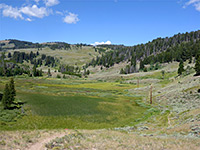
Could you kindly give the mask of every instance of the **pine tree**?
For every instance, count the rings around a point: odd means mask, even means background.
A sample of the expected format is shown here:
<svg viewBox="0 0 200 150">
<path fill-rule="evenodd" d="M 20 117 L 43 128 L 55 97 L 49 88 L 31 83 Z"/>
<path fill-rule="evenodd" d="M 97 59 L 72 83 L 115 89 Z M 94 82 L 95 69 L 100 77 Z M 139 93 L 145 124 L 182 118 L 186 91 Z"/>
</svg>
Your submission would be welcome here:
<svg viewBox="0 0 200 150">
<path fill-rule="evenodd" d="M 120 74 L 124 74 L 124 69 L 122 68 L 121 67 Z"/>
<path fill-rule="evenodd" d="M 49 68 L 48 70 L 48 77 L 52 76 L 51 75 L 51 72 Z"/>
<path fill-rule="evenodd" d="M 164 79 L 165 74 L 165 70 L 163 70 L 161 71 L 162 75 L 162 79 Z"/>
<path fill-rule="evenodd" d="M 11 58 L 12 56 L 10 52 L 8 54 L 8 58 Z"/>
<path fill-rule="evenodd" d="M 144 62 L 142 61 L 140 61 L 140 70 L 143 70 L 145 66 L 144 67 Z"/>
<path fill-rule="evenodd" d="M 200 75 L 200 54 L 198 57 L 197 55 L 196 64 L 195 62 L 195 67 L 196 75 Z"/>
<path fill-rule="evenodd" d="M 9 86 L 9 105 L 10 105 L 14 102 L 16 94 L 15 85 L 14 87 L 14 82 L 13 78 L 11 78 L 8 86 Z"/>
<path fill-rule="evenodd" d="M 178 73 L 179 76 L 183 74 L 182 73 L 184 72 L 184 65 L 182 59 L 179 64 Z"/>
<path fill-rule="evenodd" d="M 39 76 L 42 76 L 43 71 L 41 70 L 43 69 L 40 69 L 39 74 Z"/>
<path fill-rule="evenodd" d="M 155 68 L 155 70 L 158 70 L 159 69 L 159 65 L 160 64 L 156 63 Z"/>
<path fill-rule="evenodd" d="M 10 107 L 9 103 L 9 99 L 10 95 L 8 83 L 7 85 L 6 83 L 3 95 L 2 102 L 4 109 L 8 109 Z"/>
<path fill-rule="evenodd" d="M 143 71 L 146 72 L 148 71 L 146 66 L 145 68 L 144 66 Z"/>
<path fill-rule="evenodd" d="M 35 66 L 34 64 L 33 69 L 33 75 L 36 76 L 37 76 L 36 64 Z"/>
<path fill-rule="evenodd" d="M 87 69 L 87 75 L 91 74 L 90 73 L 89 69 L 88 71 Z"/>
</svg>

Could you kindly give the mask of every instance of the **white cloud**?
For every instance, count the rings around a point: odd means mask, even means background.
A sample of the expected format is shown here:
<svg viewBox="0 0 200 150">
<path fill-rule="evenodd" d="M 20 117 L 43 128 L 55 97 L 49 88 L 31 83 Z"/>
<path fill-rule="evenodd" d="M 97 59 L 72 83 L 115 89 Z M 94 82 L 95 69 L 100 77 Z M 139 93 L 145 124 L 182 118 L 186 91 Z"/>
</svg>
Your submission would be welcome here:
<svg viewBox="0 0 200 150">
<path fill-rule="evenodd" d="M 32 22 L 32 19 L 28 18 L 27 17 L 26 21 Z"/>
<path fill-rule="evenodd" d="M 18 8 L 14 8 L 11 6 L 6 5 L 4 4 L 0 4 L 0 9 L 3 9 L 2 14 L 3 12 L 3 16 L 8 17 L 14 18 L 17 19 L 17 18 L 24 19 L 19 9 Z"/>
<path fill-rule="evenodd" d="M 59 0 L 44 0 L 45 5 L 48 7 L 56 5 L 60 3 Z"/>
<path fill-rule="evenodd" d="M 0 14 L 1 14 L 6 17 L 10 17 L 15 19 L 19 19 L 31 22 L 31 21 L 35 20 L 33 19 L 34 17 L 39 18 L 43 18 L 50 15 L 51 14 L 53 14 L 53 12 L 58 15 L 64 16 L 63 21 L 64 22 L 68 24 L 76 24 L 79 20 L 78 15 L 67 11 L 53 11 L 53 9 L 50 9 L 49 6 L 51 6 L 55 5 L 59 3 L 59 0 L 31 0 L 38 4 L 31 5 L 33 4 L 24 4 L 20 7 L 15 7 L 1 3 L 0 4 Z M 44 2 L 46 6 L 40 7 L 39 2 L 40 2 L 42 1 Z M 30 0 L 26 0 L 28 1 Z"/>
<path fill-rule="evenodd" d="M 41 0 L 33 0 L 37 3 Z"/>
<path fill-rule="evenodd" d="M 188 5 L 193 4 L 197 2 L 200 2 L 200 0 L 190 0 L 185 4 Z"/>
<path fill-rule="evenodd" d="M 95 46 L 98 45 L 111 45 L 111 41 L 107 41 L 105 42 L 95 42 L 94 44 L 90 44 Z"/>
<path fill-rule="evenodd" d="M 0 4 L 0 9 L 4 8 L 5 4 Z"/>
<path fill-rule="evenodd" d="M 69 13 L 66 17 L 65 15 L 64 21 L 65 23 L 70 24 L 76 24 L 79 20 L 78 15 L 70 12 Z"/>
<path fill-rule="evenodd" d="M 37 5 L 33 5 L 32 7 L 28 6 L 23 7 L 20 9 L 20 13 L 21 12 L 29 16 L 33 17 L 42 18 L 49 15 L 51 12 L 52 11 L 44 7 L 42 7 L 38 8 Z"/>
<path fill-rule="evenodd" d="M 200 11 L 200 2 L 198 3 L 197 3 L 194 5 L 197 11 Z"/>
<path fill-rule="evenodd" d="M 56 10 L 56 14 L 60 15 L 64 15 L 63 12 L 57 11 Z"/>
<path fill-rule="evenodd" d="M 185 8 L 190 5 L 193 5 L 197 11 L 200 11 L 200 0 L 190 0 L 186 3 L 184 3 L 186 4 L 182 7 Z"/>
<path fill-rule="evenodd" d="M 3 16 L 8 17 L 14 18 L 17 19 L 17 18 L 24 19 L 23 14 L 28 16 L 33 17 L 42 18 L 49 15 L 52 12 L 51 9 L 46 8 L 44 7 L 40 7 L 40 8 L 36 5 L 30 6 L 26 6 L 19 8 L 14 8 L 11 6 L 6 5 L 4 4 L 0 4 L 0 9 L 2 9 L 2 12 Z M 27 18 L 26 20 L 28 21 Z"/>
</svg>

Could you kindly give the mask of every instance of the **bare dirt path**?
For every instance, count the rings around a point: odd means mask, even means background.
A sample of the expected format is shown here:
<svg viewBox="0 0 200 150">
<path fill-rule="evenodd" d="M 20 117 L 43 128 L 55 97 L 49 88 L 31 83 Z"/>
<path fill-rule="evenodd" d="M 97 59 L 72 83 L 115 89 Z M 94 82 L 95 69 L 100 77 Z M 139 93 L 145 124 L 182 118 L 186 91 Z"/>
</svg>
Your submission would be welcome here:
<svg viewBox="0 0 200 150">
<path fill-rule="evenodd" d="M 171 123 L 170 119 L 171 111 L 170 114 L 168 116 L 168 126 L 171 127 Z"/>
<path fill-rule="evenodd" d="M 49 136 L 42 140 L 37 142 L 38 143 L 33 144 L 32 146 L 27 149 L 28 150 L 44 150 L 45 148 L 45 144 L 58 137 L 59 138 L 60 138 L 66 135 L 66 133 L 64 132 L 62 133 L 57 133 L 53 135 Z"/>
</svg>

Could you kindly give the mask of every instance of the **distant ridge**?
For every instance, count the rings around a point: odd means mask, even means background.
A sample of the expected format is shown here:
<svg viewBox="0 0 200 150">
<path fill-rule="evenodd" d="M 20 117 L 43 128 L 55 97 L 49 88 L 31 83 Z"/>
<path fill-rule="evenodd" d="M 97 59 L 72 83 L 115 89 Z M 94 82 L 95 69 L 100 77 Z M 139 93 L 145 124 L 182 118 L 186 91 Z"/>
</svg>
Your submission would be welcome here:
<svg viewBox="0 0 200 150">
<path fill-rule="evenodd" d="M 134 46 L 114 45 L 99 45 L 99 47 L 102 47 L 112 49 L 112 50 L 104 54 L 100 57 L 97 56 L 95 60 L 94 58 L 90 63 L 86 64 L 86 67 L 99 65 L 108 68 L 112 66 L 121 62 L 126 62 L 130 63 L 126 68 L 122 68 L 121 72 L 126 74 L 131 73 L 138 72 L 140 68 L 141 69 L 144 69 L 144 65 L 152 63 L 152 64 L 157 63 L 161 63 L 173 61 L 180 61 L 181 59 L 184 61 L 193 57 L 199 52 L 200 48 L 200 30 L 197 31 L 188 33 L 188 32 L 181 34 L 180 33 L 173 36 L 172 37 L 160 38 L 155 39 L 145 44 L 139 44 Z M 141 65 L 139 66 L 141 67 L 137 67 L 137 64 Z"/>
</svg>

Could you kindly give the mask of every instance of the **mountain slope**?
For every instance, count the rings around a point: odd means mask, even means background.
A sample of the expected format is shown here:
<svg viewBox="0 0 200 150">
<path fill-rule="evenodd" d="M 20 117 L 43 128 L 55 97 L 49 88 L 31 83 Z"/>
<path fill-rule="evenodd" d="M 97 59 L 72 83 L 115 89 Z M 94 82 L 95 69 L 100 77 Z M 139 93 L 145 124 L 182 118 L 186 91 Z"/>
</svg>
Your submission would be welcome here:
<svg viewBox="0 0 200 150">
<path fill-rule="evenodd" d="M 182 58 L 185 62 L 185 60 L 190 59 L 196 55 L 199 51 L 200 47 L 200 30 L 197 31 L 188 33 L 189 32 L 187 32 L 183 34 L 177 34 L 172 37 L 168 38 L 169 37 L 163 38 L 158 38 L 152 41 L 145 44 L 141 44 L 134 46 L 112 45 L 102 45 L 97 47 L 100 47 L 109 48 L 113 50 L 104 54 L 103 53 L 101 57 L 96 57 L 96 59 L 94 59 L 85 67 L 90 66 L 94 66 L 99 65 L 108 68 L 112 66 L 121 62 L 126 62 L 130 63 L 123 71 L 123 73 L 129 74 L 128 73 L 138 72 L 139 69 L 143 69 L 144 65 L 152 63 L 153 64 L 158 62 L 161 63 L 173 61 L 180 61 Z M 140 68 L 136 67 L 136 66 L 139 62 L 140 64 Z"/>
</svg>

